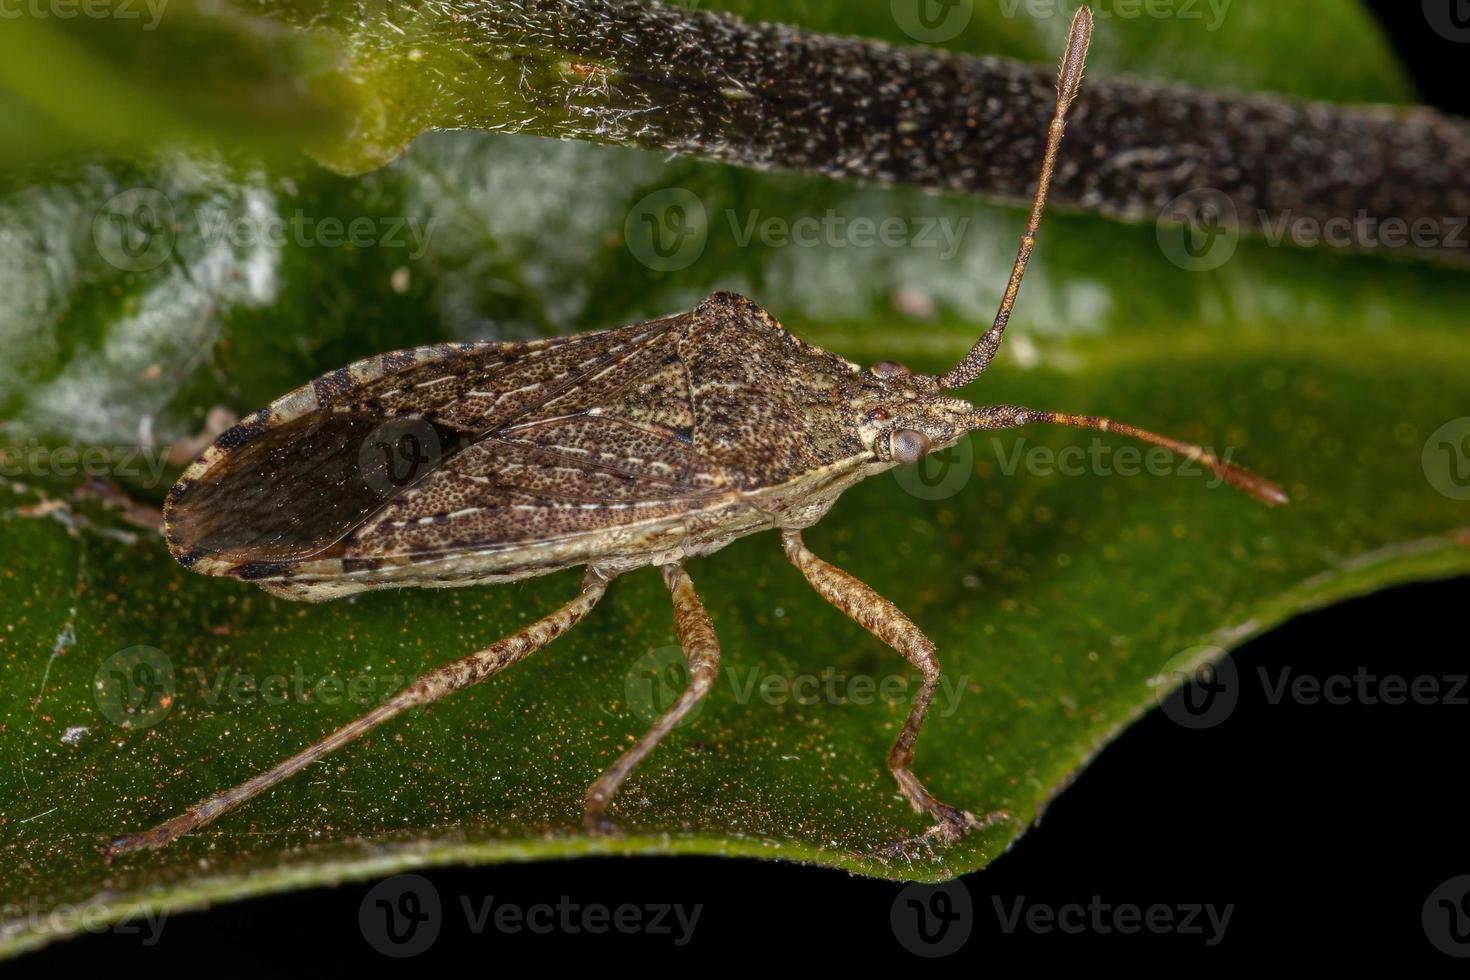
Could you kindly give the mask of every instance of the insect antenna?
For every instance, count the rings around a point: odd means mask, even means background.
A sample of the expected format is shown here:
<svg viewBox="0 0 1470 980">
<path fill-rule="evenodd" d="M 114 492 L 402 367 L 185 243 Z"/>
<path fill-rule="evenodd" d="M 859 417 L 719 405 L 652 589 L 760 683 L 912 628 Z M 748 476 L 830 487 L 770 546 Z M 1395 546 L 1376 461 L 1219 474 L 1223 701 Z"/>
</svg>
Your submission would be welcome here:
<svg viewBox="0 0 1470 980">
<path fill-rule="evenodd" d="M 1244 468 L 1221 459 L 1200 446 L 1172 439 L 1132 425 L 1101 417 L 1033 410 L 1010 406 L 992 406 L 977 410 L 970 423 L 972 431 L 1011 428 L 1033 423 L 1051 424 L 1120 434 L 1166 448 L 1179 455 L 1205 466 L 1227 483 L 1270 506 L 1283 506 L 1291 501 L 1283 489 L 1275 483 Z"/>
<path fill-rule="evenodd" d="M 1072 22 L 1068 44 L 1062 59 L 1057 84 L 1058 100 L 1050 126 L 1042 165 L 1026 231 L 1021 241 L 1010 278 L 994 323 L 958 364 L 940 379 L 941 388 L 949 389 L 963 387 L 978 378 L 987 368 L 998 350 L 1017 298 L 1025 270 L 1035 246 L 1036 237 L 1045 207 L 1069 110 L 1078 92 L 1093 26 L 1093 17 L 1089 8 L 1083 5 L 1076 13 Z"/>
</svg>

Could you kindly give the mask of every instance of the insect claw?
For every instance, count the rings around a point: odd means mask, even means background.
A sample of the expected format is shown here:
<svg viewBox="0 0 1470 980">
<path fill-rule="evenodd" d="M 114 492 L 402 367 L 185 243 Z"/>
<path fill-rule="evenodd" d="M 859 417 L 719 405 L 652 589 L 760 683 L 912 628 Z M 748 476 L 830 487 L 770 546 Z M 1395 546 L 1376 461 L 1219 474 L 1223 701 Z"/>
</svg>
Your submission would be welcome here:
<svg viewBox="0 0 1470 980">
<path fill-rule="evenodd" d="M 603 838 L 618 838 L 623 836 L 623 832 L 616 822 L 605 813 L 590 812 L 584 813 L 584 827 L 589 836 Z"/>
</svg>

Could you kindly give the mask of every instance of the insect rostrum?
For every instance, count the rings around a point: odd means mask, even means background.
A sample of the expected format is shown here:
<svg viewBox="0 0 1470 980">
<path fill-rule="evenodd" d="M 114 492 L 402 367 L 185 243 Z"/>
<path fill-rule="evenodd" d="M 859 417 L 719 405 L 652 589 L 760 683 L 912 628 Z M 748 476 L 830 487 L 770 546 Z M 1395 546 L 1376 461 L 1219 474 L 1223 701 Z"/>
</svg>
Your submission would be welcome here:
<svg viewBox="0 0 1470 980">
<path fill-rule="evenodd" d="M 801 537 L 851 485 L 955 443 L 969 432 L 1048 422 L 1126 434 L 1169 447 L 1269 503 L 1286 502 L 1276 486 L 1193 447 L 1105 419 L 969 403 L 946 393 L 978 378 L 998 349 L 1035 241 L 1068 109 L 1078 89 L 1093 20 L 1085 7 L 1077 15 L 1059 76 L 1058 101 L 1030 219 L 996 322 L 952 371 L 935 378 L 886 362 L 865 370 L 793 336 L 758 305 L 738 295 L 715 294 L 690 312 L 598 333 L 535 342 L 443 345 L 375 357 L 316 379 L 222 435 L 171 489 L 165 508 L 168 545 L 181 564 L 197 572 L 248 580 L 281 597 L 317 602 L 384 587 L 490 585 L 585 565 L 582 591 L 559 609 L 495 644 L 427 674 L 366 715 L 284 762 L 148 831 L 114 839 L 111 852 L 161 846 L 228 811 L 394 716 L 485 679 L 551 642 L 589 613 L 617 575 L 651 565 L 660 568 L 673 597 L 677 632 L 690 666 L 690 685 L 649 731 L 587 790 L 584 818 L 589 830 L 611 830 L 607 811 L 623 781 L 711 688 L 719 667 L 718 638 L 683 565 L 744 535 L 777 529 L 787 555 L 820 594 L 907 659 L 922 675 L 922 684 L 887 764 L 913 808 L 937 821 L 926 836 L 947 841 L 989 821 L 934 799 L 910 770 L 916 741 L 941 673 L 933 644 L 901 611 L 853 576 L 810 553 Z"/>
</svg>

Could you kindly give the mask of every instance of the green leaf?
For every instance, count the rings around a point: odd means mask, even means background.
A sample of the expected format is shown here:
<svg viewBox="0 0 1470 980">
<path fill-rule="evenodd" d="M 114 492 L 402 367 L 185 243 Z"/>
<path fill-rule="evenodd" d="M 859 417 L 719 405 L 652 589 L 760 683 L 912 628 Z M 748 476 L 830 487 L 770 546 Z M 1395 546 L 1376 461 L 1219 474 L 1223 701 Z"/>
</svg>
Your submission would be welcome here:
<svg viewBox="0 0 1470 980">
<path fill-rule="evenodd" d="M 76 153 L 97 150 L 125 153 L 143 153 L 166 141 L 214 142 L 279 152 L 309 141 L 333 142 L 356 110 L 350 82 L 340 74 L 342 56 L 337 40 L 323 33 L 296 30 L 225 4 L 178 0 L 61 0 L 51 4 L 31 3 L 8 9 L 0 39 L 0 118 L 5 121 L 6 139 L 0 146 L 0 164 L 34 168 Z"/>
<path fill-rule="evenodd" d="M 747 172 L 631 150 L 454 132 L 422 139 L 393 166 L 357 179 L 177 154 L 146 166 L 78 165 L 0 198 L 0 543 L 0 750 L 7 759 L 0 824 L 0 949 L 11 953 L 143 907 L 181 907 L 429 864 L 621 853 L 710 853 L 812 861 L 873 875 L 937 879 L 985 866 L 1128 723 L 1153 706 L 1191 669 L 1301 610 L 1394 583 L 1470 571 L 1470 508 L 1463 482 L 1469 356 L 1462 335 L 1470 283 L 1462 273 L 1243 240 L 1217 269 L 1195 272 L 1176 233 L 1079 216 L 1049 216 L 1001 361 L 970 393 L 975 399 L 1106 414 L 1215 446 L 1288 487 L 1294 504 L 1272 512 L 1174 463 L 1134 476 L 1120 440 L 1039 429 L 974 439 L 952 470 L 886 476 L 851 491 L 806 541 L 895 601 L 935 639 L 949 681 L 920 740 L 915 770 L 939 797 L 977 812 L 1004 809 L 1015 818 L 950 847 L 895 862 L 882 848 L 927 826 L 901 800 L 882 763 L 916 688 L 912 669 L 812 593 L 768 533 L 690 565 L 723 641 L 724 675 L 695 721 L 674 733 L 629 782 L 614 808 L 627 836 L 591 841 L 579 831 L 583 788 L 648 726 L 650 666 L 674 641 L 666 590 L 652 571 L 620 579 L 586 623 L 506 675 L 383 728 L 174 847 L 106 863 L 100 848 L 116 832 L 140 830 L 306 746 L 422 671 L 483 646 L 557 605 L 576 590 L 575 571 L 496 589 L 383 593 L 316 607 L 280 602 L 247 585 L 190 575 L 171 561 L 157 536 L 99 500 L 82 479 L 101 475 L 156 504 L 175 474 L 165 450 L 203 429 L 212 408 L 247 413 L 315 374 L 371 353 L 443 338 L 524 337 L 604 327 L 690 306 L 714 287 L 748 292 L 803 337 L 862 362 L 893 357 L 930 371 L 949 366 L 991 319 L 1023 216 L 967 199 Z M 1148 31 L 1164 69 L 1208 72 L 1224 39 L 1233 65 L 1256 43 L 1282 50 L 1332 36 L 1332 55 L 1299 59 L 1303 91 L 1326 95 L 1337 64 L 1370 64 L 1378 92 L 1402 91 L 1361 11 L 1345 5 L 1275 24 L 1242 10 L 1220 36 L 1152 23 L 1102 24 L 1103 50 L 1142 71 L 1147 56 L 1107 37 Z M 706 214 L 684 269 L 652 271 L 639 215 L 693 199 Z M 817 244 L 774 244 L 761 221 L 816 219 Z M 902 244 L 863 244 L 857 219 L 896 220 Z M 1017 46 L 1024 19 L 986 21 Z M 853 24 L 880 31 L 875 2 Z M 146 681 L 127 702 L 118 678 Z"/>
</svg>

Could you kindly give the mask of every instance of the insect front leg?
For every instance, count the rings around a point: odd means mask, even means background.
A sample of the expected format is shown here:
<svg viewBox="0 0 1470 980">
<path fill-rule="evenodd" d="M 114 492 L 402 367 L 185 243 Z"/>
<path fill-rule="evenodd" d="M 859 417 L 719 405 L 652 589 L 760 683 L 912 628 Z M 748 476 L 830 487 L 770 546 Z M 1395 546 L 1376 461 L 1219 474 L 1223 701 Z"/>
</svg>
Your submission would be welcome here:
<svg viewBox="0 0 1470 980">
<path fill-rule="evenodd" d="M 606 812 L 611 801 L 629 774 L 659 743 L 710 691 L 718 674 L 720 656 L 718 639 L 708 615 L 683 565 L 665 565 L 662 570 L 672 595 L 677 633 L 688 663 L 689 684 L 676 701 L 643 736 L 589 787 L 586 794 L 584 824 L 588 830 L 600 833 L 613 833 L 615 829 Z"/>
<path fill-rule="evenodd" d="M 385 703 L 280 764 L 231 789 L 205 800 L 154 829 L 113 839 L 108 850 L 113 855 L 137 849 L 161 847 L 219 817 L 406 710 L 435 701 L 486 679 L 546 646 L 586 616 L 606 591 L 611 577 L 597 568 L 588 568 L 580 594 L 558 610 L 486 648 L 427 673 Z"/>
<path fill-rule="evenodd" d="M 997 813 L 980 818 L 937 800 L 910 770 L 915 744 L 940 680 L 940 667 L 933 642 L 894 605 L 860 580 L 812 554 L 805 546 L 799 531 L 782 531 L 785 553 L 811 584 L 829 602 L 903 656 L 922 673 L 922 683 L 905 724 L 888 755 L 887 764 L 907 800 L 918 813 L 926 813 L 940 822 L 926 836 L 937 836 L 946 841 L 957 839 L 970 830 L 986 826 L 1005 816 Z"/>
</svg>

